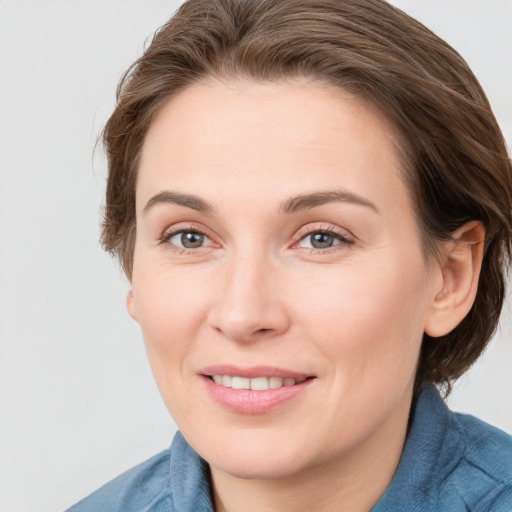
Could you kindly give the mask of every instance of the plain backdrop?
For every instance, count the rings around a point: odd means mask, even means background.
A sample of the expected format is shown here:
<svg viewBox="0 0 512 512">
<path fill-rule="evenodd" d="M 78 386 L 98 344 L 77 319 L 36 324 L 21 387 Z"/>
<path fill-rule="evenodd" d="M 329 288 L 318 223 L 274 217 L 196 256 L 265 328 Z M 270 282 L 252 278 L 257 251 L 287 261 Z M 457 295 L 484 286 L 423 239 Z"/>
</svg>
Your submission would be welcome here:
<svg viewBox="0 0 512 512">
<path fill-rule="evenodd" d="M 169 446 L 176 428 L 162 403 L 146 359 L 138 326 L 126 315 L 124 301 L 128 286 L 120 270 L 98 246 L 100 211 L 105 181 L 105 161 L 100 149 L 93 157 L 93 147 L 102 126 L 112 109 L 116 84 L 122 72 L 141 53 L 145 41 L 172 13 L 181 2 L 157 0 L 48 1 L 0 0 L 0 449 L 0 512 L 53 512 L 62 510 L 126 469 Z M 512 130 L 512 2 L 508 0 L 405 0 L 393 2 L 440 34 L 466 58 L 485 88 L 510 145 Z M 512 433 L 512 356 L 510 302 L 497 335 L 481 362 L 459 382 L 449 402 L 454 409 L 469 412 Z"/>
</svg>

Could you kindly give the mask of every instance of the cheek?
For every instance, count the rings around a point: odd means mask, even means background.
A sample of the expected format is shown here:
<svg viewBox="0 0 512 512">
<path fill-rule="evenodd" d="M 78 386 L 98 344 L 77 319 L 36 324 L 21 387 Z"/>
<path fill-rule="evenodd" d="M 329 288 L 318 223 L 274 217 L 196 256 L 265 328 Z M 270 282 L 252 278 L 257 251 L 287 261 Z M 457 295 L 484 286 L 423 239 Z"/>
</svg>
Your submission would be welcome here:
<svg viewBox="0 0 512 512">
<path fill-rule="evenodd" d="M 150 362 L 157 377 L 158 368 L 162 366 L 162 371 L 180 363 L 193 345 L 196 335 L 206 311 L 205 298 L 207 291 L 208 279 L 186 279 L 182 272 L 163 267 L 154 269 L 148 268 L 144 273 L 134 277 L 133 287 L 137 311 L 137 316 L 142 332 Z"/>
<path fill-rule="evenodd" d="M 340 267 L 322 277 L 317 275 L 314 287 L 298 290 L 296 296 L 304 298 L 297 304 L 296 318 L 302 318 L 303 329 L 307 330 L 309 339 L 315 340 L 319 351 L 325 352 L 334 364 L 344 364 L 344 376 L 374 372 L 378 374 L 394 369 L 410 372 L 416 362 L 422 337 L 426 304 L 425 295 L 422 291 L 425 287 L 425 269 L 421 264 L 405 266 L 398 260 L 383 262 L 379 265 L 351 266 Z"/>
<path fill-rule="evenodd" d="M 192 375 L 188 363 L 190 356 L 194 351 L 204 312 L 204 286 L 198 286 L 198 283 L 179 278 L 180 272 L 170 272 L 168 268 L 160 267 L 153 272 L 149 269 L 132 282 L 136 299 L 138 321 L 140 325 L 148 358 L 154 377 L 164 401 L 172 417 L 181 427 L 193 419 L 198 408 L 192 406 L 188 392 Z"/>
</svg>

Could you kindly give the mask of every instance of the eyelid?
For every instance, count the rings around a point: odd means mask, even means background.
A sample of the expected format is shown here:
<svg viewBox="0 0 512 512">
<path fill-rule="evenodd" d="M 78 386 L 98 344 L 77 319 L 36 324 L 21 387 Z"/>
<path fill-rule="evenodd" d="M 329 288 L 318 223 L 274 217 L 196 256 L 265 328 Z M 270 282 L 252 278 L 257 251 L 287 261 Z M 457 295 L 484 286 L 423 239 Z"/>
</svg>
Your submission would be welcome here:
<svg viewBox="0 0 512 512">
<path fill-rule="evenodd" d="M 169 243 L 171 238 L 180 233 L 187 232 L 191 232 L 203 235 L 207 239 L 214 244 L 212 237 L 208 235 L 207 230 L 192 223 L 185 224 L 174 225 L 164 230 L 157 240 L 159 245 L 167 244 L 169 249 L 174 252 L 186 254 L 187 253 L 196 253 L 200 249 L 209 248 L 210 244 L 206 246 L 202 246 L 196 249 L 189 249 Z"/>
<path fill-rule="evenodd" d="M 345 229 L 334 226 L 332 224 L 314 225 L 309 224 L 303 227 L 297 232 L 296 239 L 291 248 L 296 250 L 299 249 L 304 249 L 310 253 L 319 254 L 326 254 L 342 250 L 348 246 L 356 244 L 357 239 L 351 232 Z M 322 249 L 307 247 L 302 248 L 297 246 L 306 238 L 316 233 L 324 233 L 333 236 L 340 242 L 329 247 Z"/>
<path fill-rule="evenodd" d="M 301 228 L 298 232 L 296 236 L 297 240 L 294 244 L 295 245 L 301 241 L 308 236 L 315 233 L 324 233 L 332 235 L 339 238 L 341 240 L 352 244 L 356 243 L 357 239 L 351 232 L 345 229 L 334 226 L 330 224 L 314 225 L 309 224 Z"/>
<path fill-rule="evenodd" d="M 159 238 L 159 244 L 167 244 L 169 249 L 175 252 L 183 254 L 197 253 L 199 249 L 206 249 L 216 244 L 211 236 L 208 235 L 208 230 L 198 226 L 193 223 L 182 224 L 174 225 L 164 230 Z M 334 237 L 341 242 L 328 248 L 319 249 L 311 248 L 304 248 L 311 252 L 326 253 L 339 250 L 338 245 L 352 245 L 356 243 L 357 239 L 350 231 L 328 224 L 313 225 L 309 224 L 299 229 L 291 248 L 298 248 L 297 246 L 301 241 L 315 233 L 324 233 Z M 193 249 L 182 248 L 173 244 L 169 243 L 170 239 L 176 235 L 183 232 L 191 232 L 201 234 L 211 242 L 211 244 Z"/>
</svg>

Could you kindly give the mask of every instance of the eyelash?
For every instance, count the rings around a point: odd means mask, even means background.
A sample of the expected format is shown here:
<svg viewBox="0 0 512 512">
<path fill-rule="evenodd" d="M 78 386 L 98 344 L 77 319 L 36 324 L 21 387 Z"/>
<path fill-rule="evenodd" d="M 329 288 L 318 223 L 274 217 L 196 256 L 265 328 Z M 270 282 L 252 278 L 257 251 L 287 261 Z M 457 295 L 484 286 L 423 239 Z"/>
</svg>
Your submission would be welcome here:
<svg viewBox="0 0 512 512">
<path fill-rule="evenodd" d="M 192 233 L 205 236 L 205 237 L 209 238 L 204 232 L 193 226 L 187 226 L 176 229 L 171 229 L 163 233 L 159 240 L 159 244 L 167 244 L 170 251 L 180 254 L 187 254 L 195 252 L 197 250 L 193 249 L 180 248 L 176 246 L 169 243 L 170 239 L 176 235 L 182 233 Z"/>
<path fill-rule="evenodd" d="M 307 230 L 303 233 L 299 233 L 299 241 L 294 244 L 294 246 L 309 237 L 315 234 L 322 234 L 330 236 L 341 242 L 325 249 L 307 248 L 311 254 L 323 254 L 335 252 L 341 249 L 339 246 L 353 245 L 356 241 L 345 232 L 339 231 L 329 226 L 321 227 Z"/>
<path fill-rule="evenodd" d="M 316 234 L 324 234 L 330 236 L 341 242 L 325 249 L 307 248 L 311 254 L 324 254 L 336 251 L 338 246 L 355 244 L 355 240 L 346 234 L 329 226 L 312 229 L 303 233 L 299 234 L 299 240 L 294 245 L 294 246 L 304 240 L 309 236 Z M 210 238 L 204 232 L 193 226 L 181 227 L 177 229 L 172 229 L 163 233 L 159 240 L 159 244 L 167 244 L 170 251 L 180 254 L 190 254 L 196 252 L 198 249 L 191 249 L 181 248 L 167 242 L 176 235 L 182 233 L 192 233 L 205 236 L 206 238 Z"/>
</svg>

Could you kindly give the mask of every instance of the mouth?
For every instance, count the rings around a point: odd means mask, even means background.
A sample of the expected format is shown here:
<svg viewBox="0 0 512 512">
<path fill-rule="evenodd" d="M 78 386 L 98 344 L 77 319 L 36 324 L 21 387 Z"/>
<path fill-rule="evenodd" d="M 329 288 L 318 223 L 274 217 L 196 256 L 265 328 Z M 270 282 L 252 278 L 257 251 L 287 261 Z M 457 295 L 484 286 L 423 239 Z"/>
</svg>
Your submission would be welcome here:
<svg viewBox="0 0 512 512">
<path fill-rule="evenodd" d="M 262 414 L 274 409 L 280 405 L 304 394 L 318 378 L 314 376 L 272 367 L 258 367 L 242 368 L 222 365 L 204 369 L 200 374 L 210 397 L 222 407 L 236 413 L 247 414 Z"/>
<path fill-rule="evenodd" d="M 295 386 L 315 377 L 302 377 L 298 378 L 271 376 L 263 376 L 251 378 L 234 375 L 220 374 L 215 374 L 208 377 L 216 384 L 227 388 L 231 388 L 237 390 L 246 390 L 263 391 L 271 389 L 279 389 L 286 386 Z"/>
</svg>

